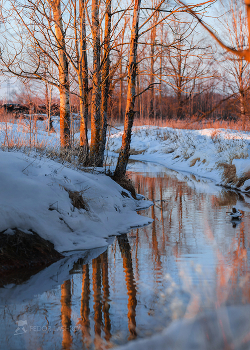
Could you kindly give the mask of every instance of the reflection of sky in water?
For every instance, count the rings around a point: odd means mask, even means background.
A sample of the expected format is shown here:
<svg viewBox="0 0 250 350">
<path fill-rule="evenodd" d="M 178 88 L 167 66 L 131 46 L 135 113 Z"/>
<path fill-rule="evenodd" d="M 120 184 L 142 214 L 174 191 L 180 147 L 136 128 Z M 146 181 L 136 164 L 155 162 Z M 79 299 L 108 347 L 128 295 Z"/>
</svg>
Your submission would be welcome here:
<svg viewBox="0 0 250 350">
<path fill-rule="evenodd" d="M 78 349 L 93 343 L 97 348 L 106 341 L 117 344 L 125 343 L 129 339 L 148 336 L 165 327 L 175 318 L 194 315 L 203 310 L 217 306 L 249 302 L 248 256 L 249 244 L 249 214 L 246 212 L 241 223 L 234 229 L 227 212 L 238 202 L 245 208 L 247 198 L 232 191 L 228 191 L 216 186 L 210 180 L 196 178 L 191 175 L 178 173 L 161 168 L 153 173 L 151 165 L 142 176 L 138 171 L 130 174 L 139 192 L 155 202 L 155 206 L 141 213 L 155 219 L 150 226 L 132 230 L 126 235 L 114 240 L 106 252 L 102 249 L 90 252 L 78 253 L 50 266 L 21 285 L 0 291 L 1 309 L 0 323 L 1 327 L 0 336 L 4 349 L 56 349 Z M 20 320 L 27 320 L 23 334 L 14 335 Z M 143 169 L 144 165 L 136 163 L 133 170 Z"/>
</svg>

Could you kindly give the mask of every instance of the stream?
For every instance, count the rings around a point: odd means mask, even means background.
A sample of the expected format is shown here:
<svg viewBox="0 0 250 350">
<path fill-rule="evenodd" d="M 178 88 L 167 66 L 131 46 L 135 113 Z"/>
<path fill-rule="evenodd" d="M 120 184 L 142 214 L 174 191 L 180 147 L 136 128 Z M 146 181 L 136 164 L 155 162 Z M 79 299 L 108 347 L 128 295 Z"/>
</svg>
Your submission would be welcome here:
<svg viewBox="0 0 250 350">
<path fill-rule="evenodd" d="M 6 350 L 98 349 L 125 344 L 130 340 L 149 337 L 169 326 L 174 320 L 196 316 L 197 314 L 223 306 L 248 304 L 250 300 L 250 271 L 249 250 L 250 198 L 243 194 L 216 186 L 213 181 L 188 174 L 182 174 L 158 165 L 147 163 L 129 162 L 129 176 L 133 181 L 138 192 L 154 202 L 153 206 L 139 214 L 155 219 L 153 223 L 147 226 L 130 230 L 127 234 L 109 238 L 109 246 L 87 251 L 68 253 L 66 257 L 34 275 L 28 280 L 19 285 L 8 285 L 0 289 L 0 348 Z M 232 222 L 228 213 L 235 206 L 244 211 L 243 220 Z"/>
</svg>

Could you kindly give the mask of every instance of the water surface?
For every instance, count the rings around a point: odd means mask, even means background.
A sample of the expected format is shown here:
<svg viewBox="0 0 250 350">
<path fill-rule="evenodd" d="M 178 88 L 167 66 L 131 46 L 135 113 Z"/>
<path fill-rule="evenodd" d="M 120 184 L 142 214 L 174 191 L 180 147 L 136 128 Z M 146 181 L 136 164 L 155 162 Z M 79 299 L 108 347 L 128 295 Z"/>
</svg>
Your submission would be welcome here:
<svg viewBox="0 0 250 350">
<path fill-rule="evenodd" d="M 153 165 L 149 167 L 142 163 L 130 163 L 130 176 L 139 192 L 154 202 L 154 206 L 140 213 L 154 219 L 153 223 L 145 227 L 131 230 L 127 235 L 110 238 L 110 245 L 99 249 L 75 253 L 52 265 L 18 286 L 10 285 L 0 289 L 0 339 L 3 349 L 98 349 L 126 343 L 134 338 L 143 338 L 163 329 L 177 318 L 191 317 L 202 311 L 225 305 L 249 303 L 250 296 L 249 263 L 249 248 L 250 198 L 233 191 L 229 191 L 215 185 L 212 181 L 170 171 L 165 168 Z M 231 222 L 228 212 L 235 205 L 245 211 L 241 222 Z"/>
</svg>

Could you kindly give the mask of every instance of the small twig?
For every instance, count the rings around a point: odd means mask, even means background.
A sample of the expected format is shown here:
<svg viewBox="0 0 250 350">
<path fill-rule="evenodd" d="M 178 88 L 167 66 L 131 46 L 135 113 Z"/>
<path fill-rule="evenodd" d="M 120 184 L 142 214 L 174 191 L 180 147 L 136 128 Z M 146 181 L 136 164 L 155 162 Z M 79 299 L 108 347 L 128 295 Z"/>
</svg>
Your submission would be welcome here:
<svg viewBox="0 0 250 350">
<path fill-rule="evenodd" d="M 28 166 L 23 169 L 22 172 L 27 169 L 30 165 L 34 163 L 36 159 L 35 159 L 29 164 L 28 165 Z"/>
<path fill-rule="evenodd" d="M 149 86 L 141 92 L 139 94 L 135 95 L 135 98 L 139 96 L 148 90 L 154 85 L 158 85 L 157 84 L 159 85 L 161 83 L 151 83 L 153 84 L 149 84 Z"/>
</svg>

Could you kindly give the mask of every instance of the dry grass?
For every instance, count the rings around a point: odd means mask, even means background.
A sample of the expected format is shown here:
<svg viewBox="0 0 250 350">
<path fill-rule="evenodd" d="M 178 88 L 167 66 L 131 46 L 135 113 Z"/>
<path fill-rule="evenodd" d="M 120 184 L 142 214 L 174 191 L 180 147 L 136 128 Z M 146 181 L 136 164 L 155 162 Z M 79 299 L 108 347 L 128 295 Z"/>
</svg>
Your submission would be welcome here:
<svg viewBox="0 0 250 350">
<path fill-rule="evenodd" d="M 87 204 L 84 200 L 82 196 L 82 191 L 72 191 L 66 188 L 65 189 L 68 193 L 71 200 L 71 202 L 74 208 L 81 209 L 83 209 L 87 211 L 89 210 L 89 208 Z"/>
<path fill-rule="evenodd" d="M 246 172 L 243 176 L 238 179 L 238 182 L 236 186 L 239 187 L 240 187 L 244 184 L 246 180 L 250 179 L 250 171 Z M 248 187 L 244 190 L 247 191 L 249 190 Z"/>
<path fill-rule="evenodd" d="M 141 150 L 136 150 L 132 148 L 131 148 L 129 152 L 130 155 L 136 155 L 143 154 L 146 150 L 147 149 Z"/>
<path fill-rule="evenodd" d="M 219 167 L 223 168 L 223 173 L 222 177 L 226 185 L 235 184 L 237 183 L 238 179 L 236 175 L 236 169 L 235 165 L 224 163 L 219 163 L 218 166 Z"/>
<path fill-rule="evenodd" d="M 190 167 L 192 167 L 197 163 L 195 162 L 200 161 L 200 159 L 199 157 L 194 159 L 190 162 Z"/>
<path fill-rule="evenodd" d="M 250 131 L 250 125 L 246 125 L 244 128 L 242 121 L 238 120 L 239 121 L 225 120 L 215 120 L 217 121 L 209 120 L 199 120 L 198 118 L 194 117 L 183 119 L 157 119 L 143 118 L 135 118 L 133 126 L 139 126 L 148 125 L 160 127 L 169 127 L 179 129 L 194 129 L 196 130 L 213 128 L 218 129 L 222 128 L 243 131 Z"/>
<path fill-rule="evenodd" d="M 247 172 L 242 175 L 244 176 L 238 177 L 237 177 L 236 173 L 236 169 L 235 165 L 231 164 L 223 163 L 219 163 L 218 166 L 223 168 L 223 175 L 222 177 L 225 185 L 232 186 L 238 188 L 244 185 L 245 181 L 250 179 L 250 171 Z M 249 186 L 244 189 L 244 192 L 246 192 L 250 191 L 250 186 Z"/>
</svg>

